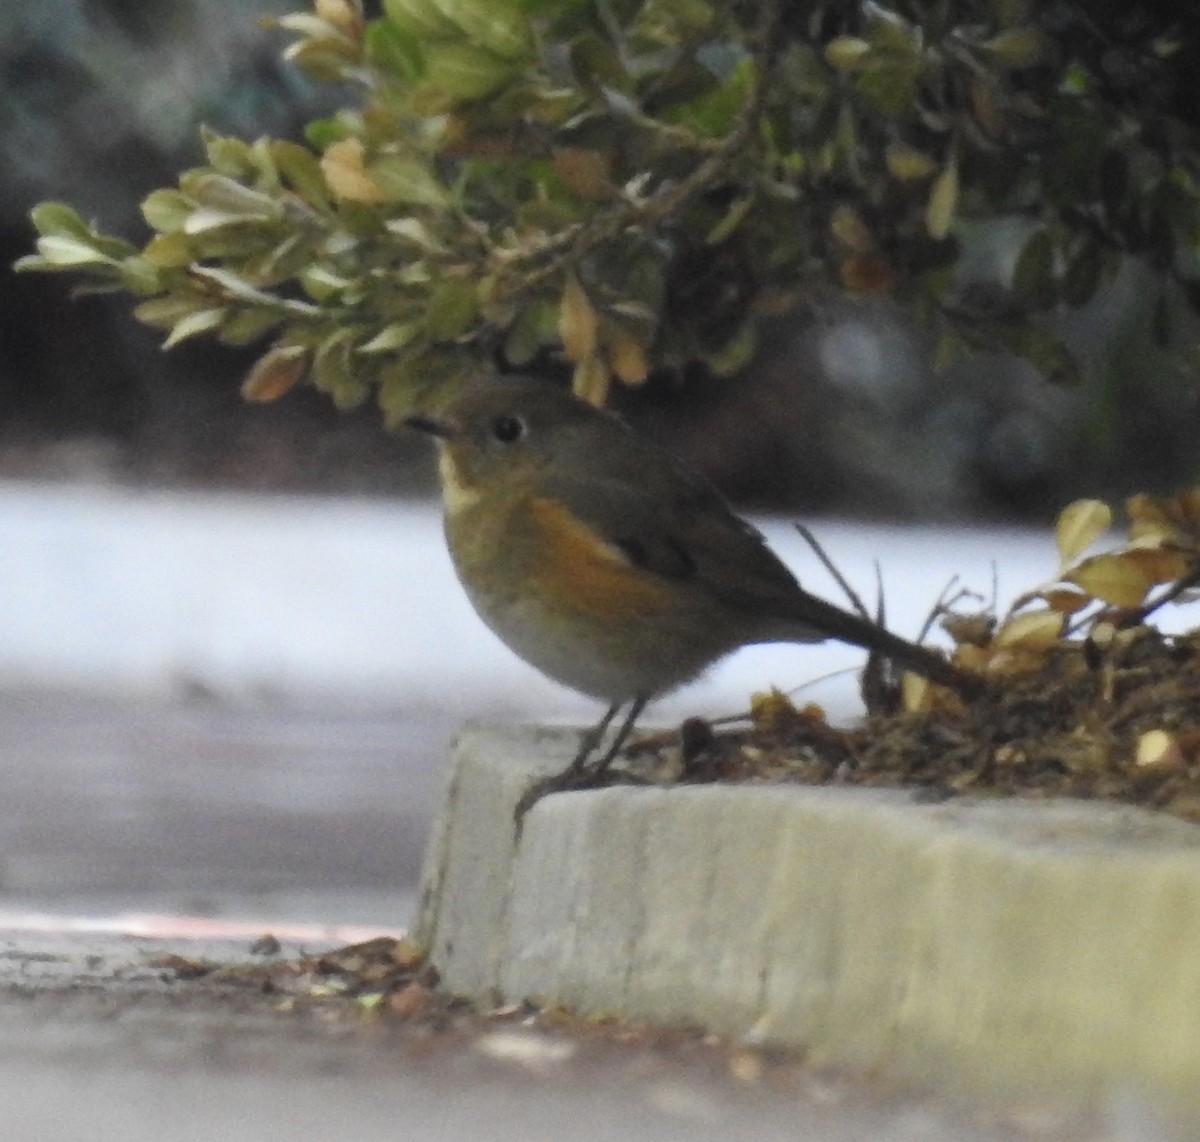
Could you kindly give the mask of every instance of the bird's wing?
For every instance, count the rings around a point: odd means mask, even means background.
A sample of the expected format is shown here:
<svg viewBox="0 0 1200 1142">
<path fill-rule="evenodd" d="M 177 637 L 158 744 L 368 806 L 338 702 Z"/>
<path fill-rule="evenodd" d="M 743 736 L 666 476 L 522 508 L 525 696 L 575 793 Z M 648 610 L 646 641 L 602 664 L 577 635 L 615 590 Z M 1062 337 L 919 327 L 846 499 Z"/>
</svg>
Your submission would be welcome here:
<svg viewBox="0 0 1200 1142">
<path fill-rule="evenodd" d="M 759 532 L 733 513 L 713 486 L 700 477 L 680 471 L 656 469 L 647 486 L 580 469 L 545 477 L 542 492 L 569 505 L 575 517 L 635 566 L 709 594 L 713 600 L 749 613 L 782 617 L 794 610 L 799 588 L 790 572 L 768 547 Z"/>
</svg>

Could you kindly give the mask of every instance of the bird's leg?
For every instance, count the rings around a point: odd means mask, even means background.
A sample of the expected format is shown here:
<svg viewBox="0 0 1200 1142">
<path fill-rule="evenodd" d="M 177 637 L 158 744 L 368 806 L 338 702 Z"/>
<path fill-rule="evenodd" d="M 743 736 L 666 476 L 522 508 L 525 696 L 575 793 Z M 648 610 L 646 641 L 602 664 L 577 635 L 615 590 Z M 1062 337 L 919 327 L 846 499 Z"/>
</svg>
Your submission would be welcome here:
<svg viewBox="0 0 1200 1142">
<path fill-rule="evenodd" d="M 590 769 L 590 774 L 594 780 L 603 777 L 613 762 L 619 755 L 637 721 L 648 701 L 648 695 L 639 694 L 632 699 L 626 716 L 608 748 Z M 599 744 L 600 736 L 619 708 L 619 704 L 612 706 L 601 723 L 593 749 Z"/>
<path fill-rule="evenodd" d="M 580 747 L 572 761 L 561 773 L 536 781 L 519 800 L 514 815 L 519 831 L 525 815 L 538 800 L 550 793 L 594 787 L 603 784 L 609 768 L 620 752 L 648 700 L 648 695 L 637 695 L 630 703 L 628 711 L 611 743 L 596 761 L 588 763 L 600 746 L 607 730 L 624 703 L 619 701 L 612 704 L 598 723 L 584 734 Z"/>
<path fill-rule="evenodd" d="M 579 749 L 569 766 L 558 776 L 562 778 L 586 773 L 588 769 L 587 762 L 599 747 L 608 728 L 623 703 L 618 701 L 610 705 L 598 723 L 583 734 Z"/>
</svg>

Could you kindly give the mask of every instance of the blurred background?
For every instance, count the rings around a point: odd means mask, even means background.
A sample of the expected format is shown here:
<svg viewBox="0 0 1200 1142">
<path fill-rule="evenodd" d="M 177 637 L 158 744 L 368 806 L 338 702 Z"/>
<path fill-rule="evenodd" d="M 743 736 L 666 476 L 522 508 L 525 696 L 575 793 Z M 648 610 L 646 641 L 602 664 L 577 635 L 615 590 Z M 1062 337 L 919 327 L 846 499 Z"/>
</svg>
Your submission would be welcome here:
<svg viewBox="0 0 1200 1142">
<path fill-rule="evenodd" d="M 255 354 L 192 341 L 164 354 L 159 334 L 135 322 L 128 297 L 72 296 L 67 275 L 13 274 L 10 264 L 33 248 L 29 209 L 43 199 L 67 201 L 104 228 L 141 241 L 140 200 L 200 160 L 199 124 L 244 137 L 292 136 L 345 93 L 315 89 L 278 57 L 286 37 L 258 20 L 298 7 L 296 0 L 48 0 L 0 6 L 0 628 L 0 907 L 90 910 L 147 907 L 386 921 L 402 915 L 397 885 L 411 889 L 437 785 L 437 762 L 463 717 L 591 719 L 593 708 L 526 671 L 479 626 L 460 595 L 441 547 L 428 442 L 384 432 L 374 408 L 339 414 L 320 393 L 299 389 L 273 405 L 245 405 L 237 390 Z M 981 593 L 1029 586 L 1055 569 L 1048 523 L 1071 497 L 1169 488 L 1195 479 L 1200 420 L 1190 327 L 1162 347 L 1148 333 L 1152 292 L 1134 265 L 1086 309 L 1063 317 L 1059 331 L 1087 365 L 1084 386 L 1058 388 L 1006 357 L 977 358 L 938 373 L 922 333 L 885 301 L 830 301 L 774 324 L 749 368 L 723 381 L 700 374 L 620 394 L 622 410 L 643 429 L 706 469 L 743 507 L 815 517 L 831 555 L 869 597 L 880 558 L 893 625 L 910 635 L 953 574 Z M 825 647 L 800 660 L 757 650 L 738 656 L 739 669 L 662 707 L 660 717 L 740 709 L 750 689 L 853 668 L 857 656 Z M 1018 242 L 999 224 L 972 243 L 981 279 L 1013 256 Z M 771 535 L 813 589 L 836 593 L 785 525 Z M 836 697 L 814 696 L 853 711 L 853 675 L 842 675 Z"/>
</svg>

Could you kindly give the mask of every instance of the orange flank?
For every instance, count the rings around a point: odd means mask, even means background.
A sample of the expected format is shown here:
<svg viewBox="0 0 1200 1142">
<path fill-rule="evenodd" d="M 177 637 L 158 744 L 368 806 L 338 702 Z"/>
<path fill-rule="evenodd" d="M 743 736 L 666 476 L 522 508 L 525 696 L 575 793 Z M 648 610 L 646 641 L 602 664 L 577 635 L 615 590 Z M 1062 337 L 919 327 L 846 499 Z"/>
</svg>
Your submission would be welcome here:
<svg viewBox="0 0 1200 1142">
<path fill-rule="evenodd" d="M 590 617 L 619 624 L 635 622 L 690 608 L 690 593 L 681 592 L 678 585 L 635 565 L 615 546 L 599 538 L 560 502 L 539 496 L 529 505 L 533 523 L 540 535 L 538 546 L 542 556 L 527 579 L 527 588 L 544 598 L 552 598 L 559 606 Z"/>
</svg>

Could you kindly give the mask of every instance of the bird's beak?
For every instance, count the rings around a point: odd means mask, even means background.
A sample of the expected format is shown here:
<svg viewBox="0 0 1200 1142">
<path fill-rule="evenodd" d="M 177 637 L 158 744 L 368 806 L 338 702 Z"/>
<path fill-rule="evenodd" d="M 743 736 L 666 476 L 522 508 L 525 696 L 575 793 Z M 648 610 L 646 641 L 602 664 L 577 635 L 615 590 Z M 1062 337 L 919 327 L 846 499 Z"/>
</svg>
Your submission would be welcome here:
<svg viewBox="0 0 1200 1142">
<path fill-rule="evenodd" d="M 449 440 L 460 434 L 458 429 L 453 425 L 442 419 L 422 414 L 413 414 L 404 417 L 402 422 L 405 426 L 435 437 L 441 440 Z"/>
</svg>

